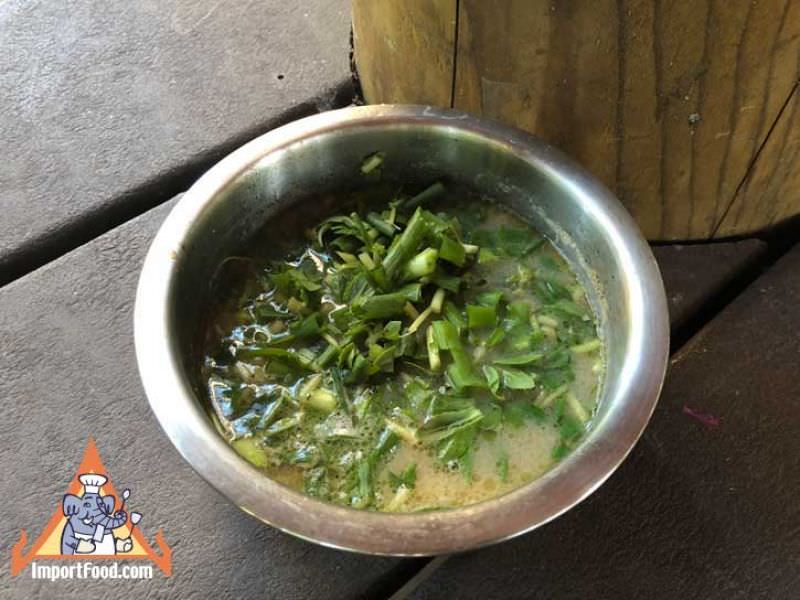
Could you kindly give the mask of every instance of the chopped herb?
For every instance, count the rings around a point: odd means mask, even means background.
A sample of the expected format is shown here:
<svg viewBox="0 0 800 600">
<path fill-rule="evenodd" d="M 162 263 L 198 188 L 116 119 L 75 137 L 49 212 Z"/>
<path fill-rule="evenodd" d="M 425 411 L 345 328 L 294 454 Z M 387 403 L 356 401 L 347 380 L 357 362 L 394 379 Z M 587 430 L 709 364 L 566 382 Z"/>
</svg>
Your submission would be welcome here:
<svg viewBox="0 0 800 600">
<path fill-rule="evenodd" d="M 602 370 L 602 348 L 591 310 L 576 279 L 538 233 L 505 217 L 494 223 L 488 218 L 499 212 L 484 203 L 466 205 L 439 181 L 413 195 L 394 189 L 392 200 L 382 206 L 366 191 L 355 192 L 349 210 L 329 217 L 307 233 L 308 246 L 290 252 L 272 238 L 279 250 L 268 260 L 246 259 L 244 289 L 231 292 L 230 308 L 208 333 L 215 341 L 202 368 L 215 423 L 239 454 L 266 473 L 285 475 L 297 489 L 322 500 L 362 509 L 424 510 L 422 486 L 430 485 L 430 472 L 457 472 L 469 483 L 474 477 L 508 483 L 520 480 L 505 448 L 516 439 L 511 429 L 529 427 L 558 432 L 558 444 L 552 451 L 557 460 L 575 449 L 589 426 L 595 409 L 589 397 L 576 398 L 571 382 L 582 368 L 597 378 Z M 366 181 L 383 179 L 385 155 L 377 151 L 365 157 L 360 169 Z"/>
<path fill-rule="evenodd" d="M 507 452 L 503 451 L 499 457 L 496 464 L 498 473 L 498 475 L 503 483 L 508 483 L 509 459 Z"/>
<path fill-rule="evenodd" d="M 396 492 L 401 485 L 411 489 L 415 488 L 416 478 L 416 463 L 410 463 L 403 471 L 398 474 L 389 471 L 389 483 L 392 490 Z"/>
</svg>

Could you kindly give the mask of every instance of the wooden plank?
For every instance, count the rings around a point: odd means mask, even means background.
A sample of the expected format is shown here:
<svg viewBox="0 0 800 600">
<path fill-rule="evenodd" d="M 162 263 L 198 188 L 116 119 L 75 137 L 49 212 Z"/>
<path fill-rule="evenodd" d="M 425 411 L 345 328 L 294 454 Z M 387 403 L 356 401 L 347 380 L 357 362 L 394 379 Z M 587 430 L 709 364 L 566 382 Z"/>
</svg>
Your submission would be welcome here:
<svg viewBox="0 0 800 600">
<path fill-rule="evenodd" d="M 376 2 L 372 0 L 352 0 L 354 57 L 364 96 L 370 103 L 411 103 L 450 106 L 451 101 L 456 13 L 456 0 L 412 0 L 404 2 Z"/>
<path fill-rule="evenodd" d="M 590 598 L 714 599 L 795 598 L 800 585 L 800 505 L 796 500 L 800 478 L 800 379 L 796 376 L 797 350 L 800 345 L 800 245 L 754 283 L 684 347 L 672 361 L 661 400 L 642 439 L 622 466 L 593 496 L 552 523 L 518 539 L 487 549 L 450 558 L 416 591 L 415 598 L 476 597 L 514 597 L 522 594 L 567 600 Z"/>
<path fill-rule="evenodd" d="M 756 219 L 765 219 L 765 226 L 775 225 L 796 215 L 795 207 L 800 200 L 800 85 L 795 90 L 785 107 L 773 130 L 744 181 L 739 191 L 721 222 L 717 234 L 720 236 L 731 235 L 740 230 L 742 224 L 752 222 Z"/>
<path fill-rule="evenodd" d="M 749 274 L 764 256 L 767 248 L 765 243 L 755 239 L 736 242 L 709 243 L 694 245 L 667 245 L 654 247 L 653 250 L 659 265 L 667 294 L 671 325 L 673 332 L 680 331 L 685 327 L 710 305 L 715 305 L 715 300 L 724 290 L 744 274 Z"/>
<path fill-rule="evenodd" d="M 758 2 L 613 0 L 558 2 L 547 0 L 508 0 L 501 2 L 458 0 L 455 107 L 526 128 L 569 153 L 616 191 L 650 240 L 704 239 L 713 237 L 736 192 L 797 82 L 800 63 L 800 3 L 789 0 L 762 0 Z M 428 77 L 449 79 L 446 70 L 432 73 L 427 61 L 412 60 L 378 73 L 376 67 L 360 73 L 367 101 L 417 101 L 427 95 Z M 414 15 L 413 7 L 380 26 L 393 31 L 393 38 L 408 45 L 396 48 L 399 55 L 414 56 L 428 48 L 404 29 L 443 19 L 440 15 Z M 770 211 L 754 209 L 725 227 L 726 234 L 759 230 L 772 221 Z M 781 213 L 800 211 L 800 200 L 787 193 Z M 787 166 L 764 154 L 766 177 Z M 416 89 L 404 82 L 422 76 L 427 84 Z M 372 79 L 380 80 L 381 94 L 372 94 Z M 403 90 L 402 98 L 392 86 Z"/>
<path fill-rule="evenodd" d="M 144 514 L 141 527 L 149 541 L 160 528 L 173 551 L 173 577 L 166 578 L 157 573 L 153 580 L 135 583 L 147 598 L 341 598 L 382 596 L 419 567 L 418 561 L 362 556 L 323 548 L 282 533 L 243 513 L 205 483 L 177 453 L 153 417 L 139 381 L 133 347 L 133 303 L 141 262 L 154 234 L 173 202 L 127 223 L 0 290 L 0 350 L 3 367 L 0 373 L 0 389 L 4 410 L 0 431 L 0 471 L 0 496 L 12 507 L 0 521 L 0 536 L 7 550 L 19 537 L 21 529 L 27 529 L 29 541 L 37 537 L 52 513 L 58 508 L 68 480 L 72 478 L 89 436 L 93 436 L 118 490 L 128 487 L 133 491 L 129 507 Z M 54 584 L 32 578 L 29 570 L 12 579 L 6 565 L 0 572 L 2 597 L 29 598 L 57 595 L 66 598 L 130 596 L 132 581 L 67 579 Z"/>
<path fill-rule="evenodd" d="M 236 146 L 286 121 L 352 99 L 349 57 L 349 0 L 296 3 L 279 0 L 225 3 L 215 0 L 179 0 L 163 6 L 153 2 L 78 0 L 71 2 L 35 2 L 10 0 L 0 3 L 0 93 L 4 103 L 0 121 L 4 165 L 0 171 L 0 283 L 4 283 L 183 191 L 202 171 Z"/>
<path fill-rule="evenodd" d="M 650 239 L 709 238 L 795 83 L 800 31 L 800 4 L 782 0 L 755 3 L 703 2 L 650 2 L 642 0 L 561 3 L 512 1 L 499 4 L 467 0 L 461 1 L 455 106 L 519 125 L 568 151 L 617 192 Z M 737 233 L 766 225 L 763 212 L 738 222 Z"/>
</svg>

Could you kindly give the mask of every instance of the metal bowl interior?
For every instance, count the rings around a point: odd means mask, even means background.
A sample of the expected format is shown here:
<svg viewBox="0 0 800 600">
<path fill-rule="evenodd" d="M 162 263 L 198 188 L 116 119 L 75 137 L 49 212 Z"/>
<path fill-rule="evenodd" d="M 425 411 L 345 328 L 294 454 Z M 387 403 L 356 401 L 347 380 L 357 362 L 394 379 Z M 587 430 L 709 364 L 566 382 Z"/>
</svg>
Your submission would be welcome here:
<svg viewBox="0 0 800 600">
<path fill-rule="evenodd" d="M 135 312 L 135 341 L 140 372 L 151 407 L 173 444 L 198 473 L 243 510 L 280 529 L 324 545 L 375 554 L 426 555 L 466 550 L 512 537 L 546 523 L 584 499 L 610 475 L 636 443 L 655 406 L 665 372 L 669 341 L 666 301 L 660 275 L 651 251 L 628 214 L 611 193 L 581 168 L 549 146 L 517 130 L 448 110 L 407 106 L 372 106 L 347 108 L 302 119 L 253 140 L 218 163 L 185 194 L 159 230 L 146 259 L 138 288 Z M 358 172 L 364 157 L 376 151 L 385 153 L 382 178 L 412 189 L 440 179 L 457 183 L 511 208 L 550 238 L 577 271 L 599 316 L 607 369 L 593 428 L 575 451 L 540 479 L 498 498 L 458 509 L 412 514 L 389 514 L 354 510 L 319 502 L 274 482 L 244 461 L 222 440 L 204 410 L 204 393 L 197 383 L 197 326 L 209 301 L 211 275 L 224 258 L 238 252 L 275 214 L 288 208 L 314 218 L 314 197 L 366 184 Z"/>
</svg>

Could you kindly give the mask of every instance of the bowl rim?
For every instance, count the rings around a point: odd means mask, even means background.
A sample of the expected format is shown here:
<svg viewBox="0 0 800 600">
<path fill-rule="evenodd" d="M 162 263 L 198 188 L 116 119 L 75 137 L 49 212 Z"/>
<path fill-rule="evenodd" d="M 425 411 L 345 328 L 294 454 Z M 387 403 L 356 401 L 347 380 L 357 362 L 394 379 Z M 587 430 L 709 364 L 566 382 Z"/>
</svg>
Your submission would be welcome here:
<svg viewBox="0 0 800 600">
<path fill-rule="evenodd" d="M 326 546 L 372 554 L 403 556 L 421 556 L 467 550 L 508 539 L 547 523 L 585 499 L 617 469 L 641 435 L 657 403 L 667 365 L 669 345 L 669 327 L 666 298 L 659 270 L 651 251 L 635 223 L 613 194 L 580 166 L 544 142 L 520 130 L 456 110 L 412 105 L 372 105 L 343 108 L 306 117 L 268 132 L 229 154 L 203 175 L 180 199 L 156 234 L 144 262 L 137 289 L 134 313 L 135 347 L 140 376 L 153 413 L 175 447 L 200 476 L 247 513 L 283 531 Z M 183 241 L 206 207 L 229 183 L 269 154 L 303 140 L 344 128 L 408 125 L 460 128 L 502 145 L 536 167 L 564 180 L 581 199 L 585 209 L 603 217 L 604 230 L 624 266 L 624 276 L 631 285 L 636 328 L 626 351 L 622 404 L 626 418 L 604 419 L 604 431 L 578 447 L 570 457 L 533 482 L 493 499 L 459 508 L 410 514 L 370 512 L 334 505 L 311 498 L 271 480 L 238 456 L 213 428 L 185 376 L 171 328 L 170 302 L 174 279 L 184 254 Z"/>
</svg>

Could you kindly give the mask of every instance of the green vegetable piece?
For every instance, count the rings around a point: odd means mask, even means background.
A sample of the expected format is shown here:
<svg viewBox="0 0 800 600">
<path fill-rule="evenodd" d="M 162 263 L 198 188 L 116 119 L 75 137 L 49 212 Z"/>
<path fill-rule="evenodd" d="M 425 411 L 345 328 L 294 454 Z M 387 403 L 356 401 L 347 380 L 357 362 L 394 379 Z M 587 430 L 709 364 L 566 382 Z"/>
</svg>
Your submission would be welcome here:
<svg viewBox="0 0 800 600">
<path fill-rule="evenodd" d="M 544 356 L 544 354 L 540 352 L 528 352 L 520 354 L 504 356 L 496 358 L 491 362 L 497 365 L 509 365 L 513 366 L 520 365 L 526 365 L 540 361 Z"/>
<path fill-rule="evenodd" d="M 355 300 L 352 304 L 351 308 L 353 315 L 361 319 L 370 320 L 384 319 L 390 317 L 399 316 L 404 314 L 403 308 L 408 300 L 407 295 L 401 292 L 377 295 L 373 296 L 363 296 Z"/>
<path fill-rule="evenodd" d="M 460 289 L 462 281 L 460 277 L 453 275 L 449 275 L 445 273 L 440 269 L 437 269 L 428 279 L 438 287 L 453 293 L 457 293 Z"/>
<path fill-rule="evenodd" d="M 342 371 L 340 367 L 335 367 L 331 369 L 331 376 L 337 398 L 342 401 L 347 410 L 348 414 L 353 415 L 355 411 L 353 404 L 344 385 Z"/>
<path fill-rule="evenodd" d="M 430 275 L 435 271 L 438 257 L 438 251 L 433 248 L 427 248 L 408 261 L 404 269 L 404 274 L 407 279 L 418 279 Z"/>
<path fill-rule="evenodd" d="M 372 470 L 369 461 L 364 460 L 359 463 L 356 470 L 357 478 L 357 484 L 351 499 L 351 506 L 360 509 L 366 508 L 371 504 L 373 497 Z"/>
<path fill-rule="evenodd" d="M 497 326 L 493 331 L 487 339 L 486 344 L 489 348 L 494 347 L 501 343 L 505 339 L 506 335 L 506 330 L 501 326 Z"/>
<path fill-rule="evenodd" d="M 496 465 L 499 478 L 504 483 L 508 483 L 509 458 L 507 452 L 502 451 L 497 461 Z"/>
<path fill-rule="evenodd" d="M 286 417 L 278 420 L 267 428 L 264 434 L 266 437 L 277 435 L 294 428 L 299 425 L 300 419 L 298 415 L 295 415 L 290 417 Z"/>
<path fill-rule="evenodd" d="M 540 408 L 534 405 L 524 401 L 515 401 L 503 405 L 503 413 L 504 421 L 513 427 L 518 428 L 522 426 L 525 420 L 533 420 L 539 422 L 544 422 L 547 417 L 545 412 Z"/>
<path fill-rule="evenodd" d="M 450 348 L 450 352 L 454 362 L 447 369 L 447 374 L 453 386 L 458 390 L 471 387 L 486 388 L 487 384 L 486 380 L 478 374 L 468 354 L 460 347 Z"/>
<path fill-rule="evenodd" d="M 503 412 L 500 406 L 493 402 L 485 402 L 480 405 L 480 409 L 483 414 L 483 419 L 481 420 L 479 425 L 481 430 L 490 431 L 499 431 L 502 425 L 502 420 Z"/>
<path fill-rule="evenodd" d="M 531 309 L 530 305 L 525 302 L 510 302 L 507 308 L 509 316 L 512 320 L 518 323 L 528 323 L 530 319 Z"/>
<path fill-rule="evenodd" d="M 440 461 L 445 461 L 462 459 L 469 451 L 475 440 L 475 427 L 470 427 L 457 432 L 442 442 L 439 446 L 437 457 Z"/>
<path fill-rule="evenodd" d="M 539 382 L 545 389 L 553 391 L 558 389 L 565 384 L 573 381 L 575 377 L 571 368 L 570 367 L 552 369 L 538 370 L 537 373 Z"/>
<path fill-rule="evenodd" d="M 580 354 L 584 354 L 592 352 L 600 348 L 601 347 L 601 343 L 599 339 L 596 338 L 576 345 L 571 346 L 570 349 L 573 353 Z"/>
<path fill-rule="evenodd" d="M 558 369 L 566 367 L 570 365 L 572 361 L 572 357 L 570 351 L 566 348 L 562 347 L 558 347 L 546 354 L 542 357 L 540 365 L 542 368 L 553 369 Z"/>
<path fill-rule="evenodd" d="M 236 452 L 254 466 L 261 468 L 268 466 L 268 456 L 265 450 L 259 443 L 261 438 L 250 437 L 235 440 L 230 444 Z"/>
<path fill-rule="evenodd" d="M 387 418 L 385 421 L 386 427 L 390 430 L 400 439 L 411 445 L 416 445 L 418 441 L 417 431 L 413 428 L 402 424 Z"/>
<path fill-rule="evenodd" d="M 293 327 L 289 327 L 293 336 L 297 339 L 301 339 L 316 336 L 320 331 L 320 317 L 319 313 L 313 313 L 301 321 Z"/>
<path fill-rule="evenodd" d="M 376 464 L 392 450 L 399 441 L 399 439 L 395 433 L 390 428 L 386 427 L 379 436 L 375 447 L 370 454 L 369 459 L 373 464 Z"/>
<path fill-rule="evenodd" d="M 382 165 L 384 158 L 384 154 L 380 152 L 376 152 L 376 153 L 369 155 L 363 162 L 361 166 L 361 172 L 366 175 L 370 173 Z"/>
<path fill-rule="evenodd" d="M 442 366 L 439 348 L 435 340 L 433 326 L 429 325 L 426 331 L 426 345 L 430 369 L 434 372 L 438 372 L 441 370 Z"/>
<path fill-rule="evenodd" d="M 390 238 L 394 236 L 397 230 L 396 227 L 383 219 L 378 214 L 371 212 L 366 216 L 366 220 L 382 234 Z"/>
<path fill-rule="evenodd" d="M 496 322 L 496 311 L 495 307 L 475 305 L 467 305 L 466 308 L 468 327 L 471 329 L 493 326 Z"/>
<path fill-rule="evenodd" d="M 560 419 L 559 429 L 559 433 L 564 440 L 573 441 L 581 436 L 584 431 L 584 425 L 580 420 L 570 415 L 565 415 Z"/>
<path fill-rule="evenodd" d="M 571 301 L 572 295 L 569 289 L 555 281 L 540 279 L 534 284 L 534 291 L 541 301 L 547 304 L 551 304 L 561 299 Z"/>
<path fill-rule="evenodd" d="M 463 245 L 459 242 L 445 236 L 442 239 L 439 251 L 439 256 L 441 259 L 460 267 L 464 265 L 466 258 L 466 253 Z"/>
<path fill-rule="evenodd" d="M 552 456 L 554 460 L 559 461 L 569 454 L 571 449 L 569 445 L 561 441 L 556 447 L 553 452 Z"/>
<path fill-rule="evenodd" d="M 333 412 L 337 407 L 337 398 L 331 391 L 324 388 L 318 388 L 310 393 L 306 401 L 307 405 L 319 411 L 327 414 Z"/>
<path fill-rule="evenodd" d="M 580 306 L 572 300 L 560 298 L 554 302 L 547 305 L 547 310 L 559 312 L 569 316 L 583 318 L 588 316 L 586 309 Z"/>
<path fill-rule="evenodd" d="M 394 492 L 397 492 L 398 488 L 402 486 L 412 489 L 415 487 L 416 477 L 416 463 L 411 463 L 402 471 L 398 475 L 390 471 L 388 476 L 390 486 Z"/>
<path fill-rule="evenodd" d="M 451 300 L 444 303 L 443 309 L 445 317 L 456 329 L 459 333 L 467 328 L 467 322 L 462 313 Z"/>
<path fill-rule="evenodd" d="M 383 260 L 382 265 L 388 279 L 391 281 L 399 271 L 405 264 L 418 250 L 428 232 L 428 227 L 422 210 L 417 208 L 401 234 L 395 238 L 386 255 Z"/>
<path fill-rule="evenodd" d="M 545 241 L 543 237 L 533 234 L 526 228 L 504 226 L 497 231 L 497 244 L 507 256 L 520 258 L 529 254 L 542 245 Z"/>
<path fill-rule="evenodd" d="M 317 371 L 321 370 L 334 361 L 339 352 L 339 348 L 333 344 L 329 344 L 314 360 L 312 364 L 313 369 Z"/>
<path fill-rule="evenodd" d="M 438 320 L 431 323 L 430 328 L 434 342 L 439 349 L 448 350 L 461 347 L 461 341 L 457 330 L 450 321 Z"/>
<path fill-rule="evenodd" d="M 476 300 L 479 305 L 489 307 L 496 308 L 503 297 L 503 293 L 499 291 L 494 292 L 485 292 L 478 295 Z"/>
<path fill-rule="evenodd" d="M 508 389 L 523 390 L 532 389 L 535 385 L 535 377 L 532 375 L 516 369 L 505 368 L 500 370 L 503 386 Z"/>
<path fill-rule="evenodd" d="M 500 373 L 497 369 L 493 367 L 488 365 L 483 365 L 482 369 L 487 381 L 489 388 L 493 393 L 497 393 L 499 389 L 500 385 Z"/>
<path fill-rule="evenodd" d="M 438 288 L 434 293 L 431 300 L 430 307 L 431 311 L 435 314 L 440 314 L 442 311 L 444 301 L 446 294 L 444 289 Z"/>
<path fill-rule="evenodd" d="M 483 413 L 475 406 L 457 410 L 444 412 L 428 417 L 419 430 L 419 440 L 426 444 L 437 442 L 450 437 L 459 431 L 477 425 L 483 417 Z"/>
<path fill-rule="evenodd" d="M 499 260 L 499 258 L 494 252 L 487 248 L 481 246 L 478 253 L 478 259 L 477 261 L 479 265 L 483 265 L 490 264 Z"/>
<path fill-rule="evenodd" d="M 250 345 L 241 347 L 236 350 L 236 354 L 237 358 L 246 358 L 265 357 L 280 361 L 291 368 L 310 371 L 314 370 L 313 363 L 313 358 L 309 359 L 302 353 L 298 351 L 284 349 L 265 346 Z"/>
<path fill-rule="evenodd" d="M 418 207 L 421 205 L 431 201 L 444 194 L 446 190 L 445 186 L 440 182 L 435 182 L 427 188 L 413 197 L 407 200 L 404 204 L 405 209 L 410 210 Z"/>
</svg>

